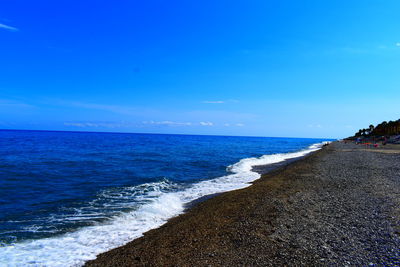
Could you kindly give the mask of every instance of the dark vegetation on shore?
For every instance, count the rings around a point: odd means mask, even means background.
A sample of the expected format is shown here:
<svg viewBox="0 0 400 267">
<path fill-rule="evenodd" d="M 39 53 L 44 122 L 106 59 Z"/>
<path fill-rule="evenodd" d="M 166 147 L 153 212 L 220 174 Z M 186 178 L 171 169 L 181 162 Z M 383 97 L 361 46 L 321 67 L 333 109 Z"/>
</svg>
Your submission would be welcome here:
<svg viewBox="0 0 400 267">
<path fill-rule="evenodd" d="M 391 137 L 395 136 L 400 135 L 400 119 L 396 121 L 388 121 L 390 122 L 385 121 L 377 125 L 378 126 L 371 125 L 367 128 L 363 129 L 361 129 L 356 133 L 355 134 L 353 138 L 374 138 Z"/>
</svg>

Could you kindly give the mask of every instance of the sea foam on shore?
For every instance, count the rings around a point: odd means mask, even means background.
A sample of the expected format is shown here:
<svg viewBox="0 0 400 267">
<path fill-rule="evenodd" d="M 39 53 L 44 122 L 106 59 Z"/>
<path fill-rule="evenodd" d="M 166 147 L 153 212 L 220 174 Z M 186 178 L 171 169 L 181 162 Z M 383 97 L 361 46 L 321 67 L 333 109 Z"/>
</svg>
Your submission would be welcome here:
<svg viewBox="0 0 400 267">
<path fill-rule="evenodd" d="M 289 159 L 300 157 L 319 149 L 324 143 L 311 145 L 308 149 L 296 152 L 267 155 L 257 158 L 245 158 L 227 168 L 230 174 L 220 177 L 195 183 L 184 188 L 180 188 L 175 184 L 167 180 L 157 183 L 149 183 L 127 189 L 130 193 L 140 189 L 142 193 L 135 198 L 136 201 L 140 200 L 143 204 L 137 209 L 133 211 L 122 213 L 105 222 L 83 228 L 77 231 L 54 237 L 23 242 L 8 246 L 0 247 L 0 264 L 7 264 L 13 266 L 24 266 L 28 265 L 43 266 L 80 266 L 86 261 L 96 258 L 98 254 L 123 245 L 130 241 L 139 237 L 145 232 L 163 225 L 167 220 L 184 212 L 185 204 L 204 196 L 248 187 L 252 181 L 260 178 L 260 174 L 252 171 L 253 166 L 277 163 Z"/>
</svg>

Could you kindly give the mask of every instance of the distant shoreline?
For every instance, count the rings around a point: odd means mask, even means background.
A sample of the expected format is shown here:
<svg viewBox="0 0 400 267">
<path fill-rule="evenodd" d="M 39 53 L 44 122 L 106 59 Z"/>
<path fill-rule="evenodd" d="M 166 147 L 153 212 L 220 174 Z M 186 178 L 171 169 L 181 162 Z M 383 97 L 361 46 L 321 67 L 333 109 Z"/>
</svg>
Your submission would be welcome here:
<svg viewBox="0 0 400 267">
<path fill-rule="evenodd" d="M 96 260 L 87 262 L 86 266 L 111 266 L 121 265 L 144 266 L 236 265 L 278 266 L 283 265 L 367 265 L 372 264 L 399 265 L 400 253 L 400 167 L 398 163 L 400 156 L 400 147 L 391 145 L 383 149 L 391 150 L 390 154 L 377 151 L 366 151 L 352 143 L 347 144 L 336 142 L 327 147 L 264 175 L 251 186 L 244 189 L 224 193 L 200 203 L 186 213 L 172 219 L 163 226 L 145 233 L 143 237 L 135 240 L 121 247 L 99 255 Z"/>
</svg>

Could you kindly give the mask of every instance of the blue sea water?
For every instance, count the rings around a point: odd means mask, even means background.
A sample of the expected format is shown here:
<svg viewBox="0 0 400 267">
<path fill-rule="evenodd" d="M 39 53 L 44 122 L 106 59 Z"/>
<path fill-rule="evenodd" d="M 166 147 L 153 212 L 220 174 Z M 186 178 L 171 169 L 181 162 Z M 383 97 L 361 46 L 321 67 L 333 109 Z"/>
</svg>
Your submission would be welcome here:
<svg viewBox="0 0 400 267">
<path fill-rule="evenodd" d="M 28 131 L 1 130 L 0 135 L 0 264 L 21 265 L 67 266 L 80 265 L 100 253 L 123 244 L 142 235 L 145 231 L 162 225 L 166 220 L 183 212 L 186 204 L 202 196 L 246 187 L 260 175 L 251 171 L 252 166 L 272 163 L 303 155 L 318 148 L 315 144 L 329 140 L 319 139 L 249 137 L 107 133 Z"/>
</svg>

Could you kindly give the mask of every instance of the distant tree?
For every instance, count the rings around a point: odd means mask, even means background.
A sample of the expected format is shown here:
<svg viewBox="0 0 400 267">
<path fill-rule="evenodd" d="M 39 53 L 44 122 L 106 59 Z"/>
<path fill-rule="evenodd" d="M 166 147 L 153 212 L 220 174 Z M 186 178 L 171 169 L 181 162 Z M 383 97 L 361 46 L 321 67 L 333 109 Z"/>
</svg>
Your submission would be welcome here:
<svg viewBox="0 0 400 267">
<path fill-rule="evenodd" d="M 362 129 L 362 136 L 366 136 L 367 129 L 366 131 L 366 129 Z"/>
<path fill-rule="evenodd" d="M 384 121 L 375 127 L 371 124 L 368 128 L 364 129 L 359 129 L 357 133 L 356 132 L 355 137 L 366 136 L 375 136 L 396 135 L 400 135 L 400 118 L 399 120 L 393 121 L 388 121 L 390 122 Z"/>
<path fill-rule="evenodd" d="M 369 132 L 372 133 L 375 127 L 371 124 L 369 127 Z"/>
</svg>

